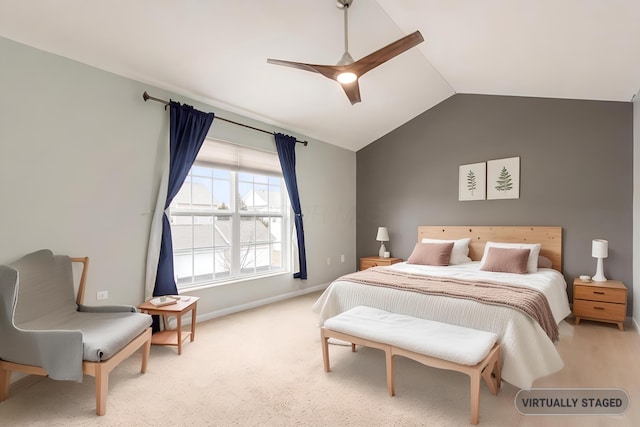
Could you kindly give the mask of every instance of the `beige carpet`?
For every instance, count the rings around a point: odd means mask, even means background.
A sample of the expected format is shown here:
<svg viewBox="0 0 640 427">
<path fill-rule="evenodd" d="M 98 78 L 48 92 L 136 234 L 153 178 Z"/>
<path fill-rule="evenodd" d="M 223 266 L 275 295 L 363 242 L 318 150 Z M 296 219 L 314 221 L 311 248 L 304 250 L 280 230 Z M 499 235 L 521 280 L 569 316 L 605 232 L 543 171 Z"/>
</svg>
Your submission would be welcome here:
<svg viewBox="0 0 640 427">
<path fill-rule="evenodd" d="M 383 352 L 362 348 L 352 354 L 349 347 L 332 345 L 330 349 L 333 373 L 323 373 L 319 333 L 311 308 L 317 293 L 198 324 L 196 342 L 184 344 L 182 356 L 178 356 L 175 348 L 153 346 L 147 374 L 139 375 L 140 355 L 136 354 L 112 372 L 106 417 L 95 416 L 94 379 L 87 376 L 82 384 L 28 377 L 13 385 L 8 400 L 0 404 L 0 425 L 33 426 L 419 426 L 469 426 L 469 379 L 463 374 L 433 369 L 399 357 L 396 366 L 396 397 L 387 396 Z M 619 332 L 615 326 L 585 322 L 578 326 L 562 322 L 560 348 L 566 367 L 560 372 L 540 380 L 534 385 L 542 387 L 622 387 L 631 395 L 631 408 L 623 417 L 523 417 L 512 406 L 517 389 L 505 382 L 497 397 L 490 394 L 483 383 L 480 401 L 480 425 L 491 426 L 627 426 L 640 425 L 640 335 L 629 326 L 627 331 Z"/>
</svg>

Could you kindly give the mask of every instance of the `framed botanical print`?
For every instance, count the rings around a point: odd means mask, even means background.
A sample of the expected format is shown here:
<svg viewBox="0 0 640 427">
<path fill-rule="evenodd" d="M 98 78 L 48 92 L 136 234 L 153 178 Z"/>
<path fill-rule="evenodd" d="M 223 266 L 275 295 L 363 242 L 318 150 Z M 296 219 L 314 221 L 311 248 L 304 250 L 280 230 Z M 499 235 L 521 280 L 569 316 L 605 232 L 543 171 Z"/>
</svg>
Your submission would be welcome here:
<svg viewBox="0 0 640 427">
<path fill-rule="evenodd" d="M 486 193 L 486 162 L 463 165 L 459 166 L 459 201 L 484 200 Z"/>
<path fill-rule="evenodd" d="M 487 161 L 487 199 L 519 199 L 520 177 L 520 157 L 507 158 Z"/>
</svg>

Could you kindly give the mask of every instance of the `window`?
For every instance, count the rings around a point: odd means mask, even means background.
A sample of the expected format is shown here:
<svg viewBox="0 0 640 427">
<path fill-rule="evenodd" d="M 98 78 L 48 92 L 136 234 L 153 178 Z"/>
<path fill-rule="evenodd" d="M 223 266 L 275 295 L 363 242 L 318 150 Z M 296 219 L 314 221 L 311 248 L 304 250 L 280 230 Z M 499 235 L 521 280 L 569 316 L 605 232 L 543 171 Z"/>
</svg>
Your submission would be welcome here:
<svg viewBox="0 0 640 427">
<path fill-rule="evenodd" d="M 289 271 L 290 238 L 291 234 L 288 198 L 278 159 L 276 154 L 207 139 L 181 188 L 169 207 L 169 215 L 172 231 L 175 276 L 179 289 L 211 283 L 224 282 L 272 273 Z"/>
</svg>

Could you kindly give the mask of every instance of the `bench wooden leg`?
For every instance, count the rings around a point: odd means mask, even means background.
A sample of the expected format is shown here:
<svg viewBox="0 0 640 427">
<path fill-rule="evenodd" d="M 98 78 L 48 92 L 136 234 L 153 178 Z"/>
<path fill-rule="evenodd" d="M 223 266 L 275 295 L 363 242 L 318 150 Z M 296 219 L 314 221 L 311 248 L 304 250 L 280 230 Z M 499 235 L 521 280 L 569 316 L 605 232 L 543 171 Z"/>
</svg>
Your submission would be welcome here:
<svg viewBox="0 0 640 427">
<path fill-rule="evenodd" d="M 501 359 L 500 348 L 499 346 L 495 346 L 490 353 L 487 363 L 486 367 L 482 370 L 482 377 L 486 383 L 490 391 L 493 395 L 497 395 L 498 392 L 501 386 Z"/>
<path fill-rule="evenodd" d="M 328 339 L 330 338 L 325 335 L 325 329 L 321 327 L 321 334 L 322 350 L 324 369 L 325 372 L 330 372 L 330 365 L 328 347 Z"/>
<path fill-rule="evenodd" d="M 497 395 L 501 382 L 500 348 L 497 343 L 492 349 L 489 354 L 479 366 L 478 364 L 478 369 L 469 373 L 470 379 L 470 423 L 476 425 L 479 421 L 479 411 L 480 387 L 481 377 L 486 382 L 489 389 L 492 394 Z"/>
<path fill-rule="evenodd" d="M 392 353 L 391 349 L 388 350 L 385 350 L 386 361 L 387 375 L 387 384 L 388 392 L 389 396 L 395 396 L 394 381 L 394 357 Z"/>
<path fill-rule="evenodd" d="M 479 411 L 480 389 L 480 373 L 481 372 L 477 371 L 470 374 L 470 423 L 474 425 L 478 424 L 479 418 Z"/>
</svg>

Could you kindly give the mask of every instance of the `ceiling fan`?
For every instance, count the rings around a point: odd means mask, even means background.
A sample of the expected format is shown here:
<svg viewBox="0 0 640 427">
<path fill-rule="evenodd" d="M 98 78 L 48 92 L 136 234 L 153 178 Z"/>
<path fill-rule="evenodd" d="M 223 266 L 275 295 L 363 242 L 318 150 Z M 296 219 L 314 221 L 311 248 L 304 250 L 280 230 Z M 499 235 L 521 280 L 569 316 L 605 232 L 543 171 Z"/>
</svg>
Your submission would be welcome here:
<svg viewBox="0 0 640 427">
<path fill-rule="evenodd" d="M 416 31 L 368 55 L 355 62 L 348 51 L 348 10 L 354 0 L 337 0 L 337 7 L 344 10 L 345 53 L 336 65 L 319 65 L 272 59 L 267 59 L 267 63 L 285 66 L 318 73 L 330 79 L 337 81 L 342 87 L 352 105 L 361 101 L 358 79 L 369 71 L 378 66 L 424 41 L 420 32 Z"/>
</svg>

